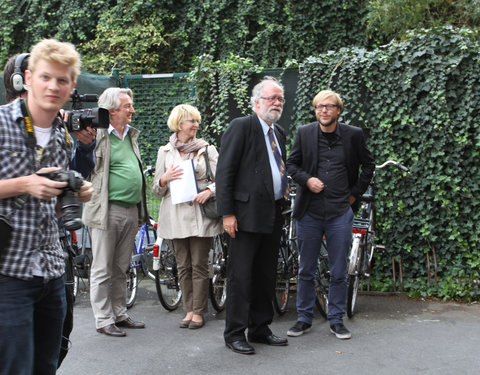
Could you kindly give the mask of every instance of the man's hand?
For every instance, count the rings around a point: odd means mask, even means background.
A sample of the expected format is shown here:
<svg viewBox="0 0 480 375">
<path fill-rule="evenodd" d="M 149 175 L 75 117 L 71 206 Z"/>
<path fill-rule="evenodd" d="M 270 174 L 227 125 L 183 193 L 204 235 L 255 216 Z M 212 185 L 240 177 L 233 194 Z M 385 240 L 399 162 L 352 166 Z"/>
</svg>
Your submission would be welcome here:
<svg viewBox="0 0 480 375">
<path fill-rule="evenodd" d="M 238 231 L 236 216 L 234 215 L 229 215 L 231 216 L 227 216 L 223 217 L 223 226 L 225 230 L 228 233 L 231 238 L 235 238 L 236 236 L 235 232 Z"/>
<path fill-rule="evenodd" d="M 212 195 L 212 193 L 210 189 L 207 188 L 201 192 L 193 197 L 192 201 L 195 202 L 199 202 L 197 203 L 204 204 Z"/>
<path fill-rule="evenodd" d="M 306 183 L 307 187 L 311 192 L 316 193 L 320 193 L 324 188 L 324 184 L 322 181 L 315 177 L 312 177 L 308 179 Z"/>
<path fill-rule="evenodd" d="M 40 176 L 33 174 L 28 176 L 23 177 L 25 185 L 25 192 L 37 198 L 45 200 L 49 199 L 53 197 L 57 196 L 63 192 L 63 188 L 67 186 L 67 182 L 54 181 L 46 177 Z M 61 170 L 61 168 L 55 167 L 49 167 L 47 168 L 42 168 L 36 172 L 39 173 L 47 173 Z"/>
<path fill-rule="evenodd" d="M 95 140 L 97 132 L 96 130 L 88 126 L 86 128 L 79 131 L 77 131 L 73 132 L 73 133 L 80 143 L 87 145 L 92 143 Z"/>
<path fill-rule="evenodd" d="M 94 190 L 91 182 L 85 181 L 83 181 L 82 185 L 78 193 L 79 202 L 84 203 L 85 203 L 91 200 Z"/>
</svg>

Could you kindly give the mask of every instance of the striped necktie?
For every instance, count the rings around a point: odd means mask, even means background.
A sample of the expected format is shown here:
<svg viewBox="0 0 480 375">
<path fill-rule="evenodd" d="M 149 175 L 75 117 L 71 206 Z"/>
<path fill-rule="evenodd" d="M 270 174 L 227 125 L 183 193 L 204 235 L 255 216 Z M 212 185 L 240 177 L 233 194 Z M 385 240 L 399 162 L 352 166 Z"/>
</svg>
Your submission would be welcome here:
<svg viewBox="0 0 480 375">
<path fill-rule="evenodd" d="M 285 168 L 285 165 L 283 160 L 278 149 L 277 144 L 273 135 L 272 127 L 269 127 L 268 134 L 269 139 L 273 154 L 281 175 L 281 190 L 285 199 L 289 198 L 288 197 L 288 180 Z"/>
</svg>

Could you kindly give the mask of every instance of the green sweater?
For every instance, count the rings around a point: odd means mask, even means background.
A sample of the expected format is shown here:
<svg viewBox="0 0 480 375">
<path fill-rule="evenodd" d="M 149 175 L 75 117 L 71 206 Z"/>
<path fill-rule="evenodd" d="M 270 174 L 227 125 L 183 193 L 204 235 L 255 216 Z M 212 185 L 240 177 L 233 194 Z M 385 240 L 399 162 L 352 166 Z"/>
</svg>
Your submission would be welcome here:
<svg viewBox="0 0 480 375">
<path fill-rule="evenodd" d="M 138 204 L 142 198 L 142 173 L 139 162 L 133 150 L 130 137 L 128 134 L 123 141 L 111 133 L 109 137 L 111 149 L 110 150 L 109 188 L 109 200 L 121 206 L 128 207 Z"/>
</svg>

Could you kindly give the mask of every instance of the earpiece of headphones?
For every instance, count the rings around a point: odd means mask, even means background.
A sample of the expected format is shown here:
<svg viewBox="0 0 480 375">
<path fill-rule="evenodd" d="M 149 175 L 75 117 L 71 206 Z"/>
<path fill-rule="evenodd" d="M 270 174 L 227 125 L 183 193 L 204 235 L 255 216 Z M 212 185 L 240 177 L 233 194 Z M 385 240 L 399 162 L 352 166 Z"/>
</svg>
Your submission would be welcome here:
<svg viewBox="0 0 480 375">
<path fill-rule="evenodd" d="M 21 68 L 23 62 L 26 58 L 30 56 L 30 54 L 28 53 L 23 53 L 19 55 L 18 55 L 15 60 L 14 72 L 12 74 L 10 78 L 13 89 L 19 94 L 20 94 L 25 91 L 24 86 L 25 83 L 24 78 L 24 73 Z"/>
</svg>

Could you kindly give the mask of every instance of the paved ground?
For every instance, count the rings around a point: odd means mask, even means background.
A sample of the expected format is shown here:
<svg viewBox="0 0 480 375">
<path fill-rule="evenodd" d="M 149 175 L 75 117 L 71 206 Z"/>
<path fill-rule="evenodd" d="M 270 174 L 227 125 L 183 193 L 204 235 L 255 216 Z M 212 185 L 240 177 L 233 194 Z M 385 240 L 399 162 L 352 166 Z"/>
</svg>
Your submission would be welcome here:
<svg viewBox="0 0 480 375">
<path fill-rule="evenodd" d="M 126 338 L 114 338 L 96 333 L 87 291 L 79 294 L 75 307 L 75 318 L 71 349 L 58 373 L 59 375 L 176 374 L 277 374 L 389 374 L 480 374 L 480 304 L 473 305 L 411 300 L 405 297 L 360 295 L 357 300 L 357 313 L 353 319 L 346 319 L 345 323 L 352 333 L 352 340 L 340 341 L 330 334 L 327 322 L 317 313 L 312 331 L 300 337 L 289 339 L 289 347 L 272 347 L 254 343 L 257 353 L 249 356 L 234 353 L 226 348 L 223 341 L 224 313 L 216 315 L 212 312 L 206 316 L 206 325 L 200 330 L 178 329 L 178 324 L 183 315 L 182 311 L 167 312 L 159 303 L 153 282 L 145 279 L 140 284 L 140 293 L 134 306 L 130 311 L 132 317 L 146 322 L 147 328 L 143 330 L 127 330 Z M 276 316 L 271 328 L 278 335 L 286 336 L 286 332 L 296 321 L 294 301 L 290 301 L 290 311 L 281 317 Z"/>
</svg>

